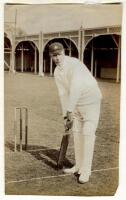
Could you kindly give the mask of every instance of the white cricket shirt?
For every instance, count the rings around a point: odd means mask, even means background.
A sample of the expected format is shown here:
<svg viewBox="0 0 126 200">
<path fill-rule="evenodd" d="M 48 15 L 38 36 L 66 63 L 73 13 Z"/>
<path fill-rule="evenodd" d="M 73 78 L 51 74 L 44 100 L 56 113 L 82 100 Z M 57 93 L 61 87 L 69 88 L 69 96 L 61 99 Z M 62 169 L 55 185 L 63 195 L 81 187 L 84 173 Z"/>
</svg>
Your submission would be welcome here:
<svg viewBox="0 0 126 200">
<path fill-rule="evenodd" d="M 78 106 L 82 106 L 87 104 L 91 104 L 100 100 L 102 97 L 100 90 L 97 83 L 95 79 L 92 75 L 91 73 L 85 65 L 77 59 L 73 57 L 65 56 L 64 58 L 64 62 L 62 67 L 60 66 L 56 66 L 54 73 L 55 80 L 58 90 L 62 108 L 63 114 L 64 117 L 66 115 L 66 111 L 74 112 L 75 108 Z"/>
</svg>

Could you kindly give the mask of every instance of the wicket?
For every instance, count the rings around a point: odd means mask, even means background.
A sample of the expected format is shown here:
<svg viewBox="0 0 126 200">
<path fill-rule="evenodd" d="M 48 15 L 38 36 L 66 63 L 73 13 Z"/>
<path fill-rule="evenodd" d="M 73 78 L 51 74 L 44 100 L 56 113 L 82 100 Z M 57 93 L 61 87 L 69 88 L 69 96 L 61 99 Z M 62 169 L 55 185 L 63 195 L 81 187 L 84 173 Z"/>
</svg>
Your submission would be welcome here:
<svg viewBox="0 0 126 200">
<path fill-rule="evenodd" d="M 17 124 L 18 120 L 17 118 L 17 114 L 19 114 L 19 121 L 20 125 L 19 129 L 20 135 L 19 134 L 20 146 L 20 152 L 22 152 L 22 147 L 23 131 L 23 111 L 24 109 L 24 114 L 25 114 L 24 118 L 25 124 L 25 150 L 27 150 L 28 142 L 28 108 L 24 107 L 15 107 L 14 114 L 14 138 L 15 136 L 14 141 L 14 150 L 16 153 L 17 149 Z"/>
</svg>

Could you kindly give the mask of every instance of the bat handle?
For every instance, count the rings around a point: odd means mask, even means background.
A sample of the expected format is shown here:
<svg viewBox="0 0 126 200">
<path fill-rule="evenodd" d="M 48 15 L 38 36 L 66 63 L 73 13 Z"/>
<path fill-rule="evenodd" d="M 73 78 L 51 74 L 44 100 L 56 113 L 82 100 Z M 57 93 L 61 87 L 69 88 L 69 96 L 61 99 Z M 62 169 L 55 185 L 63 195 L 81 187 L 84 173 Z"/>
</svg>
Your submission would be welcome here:
<svg viewBox="0 0 126 200">
<path fill-rule="evenodd" d="M 68 132 L 69 130 L 70 129 L 66 127 L 65 130 L 65 132 Z"/>
</svg>

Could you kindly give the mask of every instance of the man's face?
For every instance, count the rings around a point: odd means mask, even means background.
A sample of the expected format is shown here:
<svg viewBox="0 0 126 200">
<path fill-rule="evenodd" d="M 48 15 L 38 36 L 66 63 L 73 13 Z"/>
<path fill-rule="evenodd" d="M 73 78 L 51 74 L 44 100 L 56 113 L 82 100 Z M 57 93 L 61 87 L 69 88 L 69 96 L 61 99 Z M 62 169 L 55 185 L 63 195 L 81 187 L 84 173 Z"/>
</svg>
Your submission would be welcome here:
<svg viewBox="0 0 126 200">
<path fill-rule="evenodd" d="M 51 54 L 51 57 L 53 61 L 56 65 L 62 66 L 64 59 L 64 54 L 65 56 L 64 51 L 63 49 L 63 51 L 59 51 L 59 52 L 55 54 Z"/>
</svg>

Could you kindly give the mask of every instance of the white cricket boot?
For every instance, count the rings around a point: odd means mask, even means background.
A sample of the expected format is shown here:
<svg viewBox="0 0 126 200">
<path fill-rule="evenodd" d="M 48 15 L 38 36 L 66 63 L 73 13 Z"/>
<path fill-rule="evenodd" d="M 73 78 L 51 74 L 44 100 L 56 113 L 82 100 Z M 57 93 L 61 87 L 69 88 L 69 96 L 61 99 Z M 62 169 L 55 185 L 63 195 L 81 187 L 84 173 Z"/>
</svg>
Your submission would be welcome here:
<svg viewBox="0 0 126 200">
<path fill-rule="evenodd" d="M 80 174 L 79 179 L 79 183 L 83 184 L 89 181 L 89 177 L 91 176 L 87 175 L 87 176 L 84 174 Z"/>
<path fill-rule="evenodd" d="M 76 166 L 71 167 L 73 168 L 67 168 L 63 169 L 63 172 L 66 174 L 71 174 L 78 173 L 79 169 L 76 168 Z"/>
</svg>

